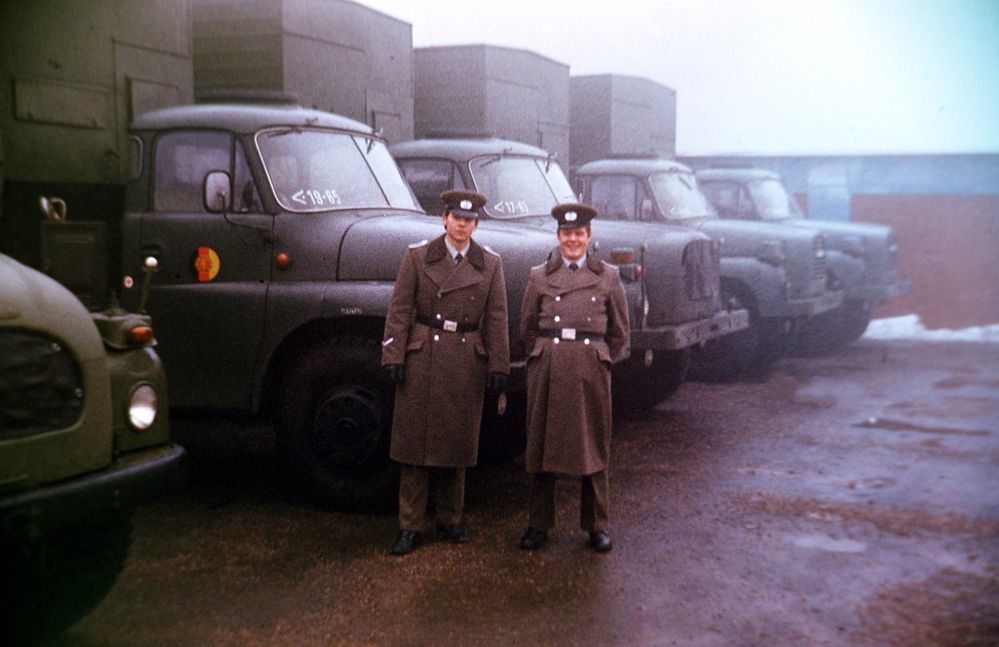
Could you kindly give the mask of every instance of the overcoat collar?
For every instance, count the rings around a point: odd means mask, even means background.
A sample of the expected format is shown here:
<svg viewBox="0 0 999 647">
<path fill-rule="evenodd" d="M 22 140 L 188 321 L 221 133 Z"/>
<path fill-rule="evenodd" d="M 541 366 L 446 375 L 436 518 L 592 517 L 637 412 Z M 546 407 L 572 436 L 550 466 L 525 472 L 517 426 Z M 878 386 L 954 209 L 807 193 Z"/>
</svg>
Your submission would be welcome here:
<svg viewBox="0 0 999 647">
<path fill-rule="evenodd" d="M 446 233 L 429 242 L 426 257 L 426 263 L 434 263 L 446 257 L 450 258 L 445 241 Z M 485 265 L 485 261 L 484 252 L 482 248 L 474 239 L 470 239 L 466 257 L 469 263 L 474 266 L 477 270 L 482 270 Z"/>
<path fill-rule="evenodd" d="M 546 265 L 545 272 L 546 276 L 549 276 L 561 268 L 565 266 L 560 250 L 557 248 L 549 253 L 548 261 Z M 604 267 L 602 263 L 589 249 L 586 255 L 586 264 L 588 268 L 596 274 L 602 274 Z"/>
<path fill-rule="evenodd" d="M 470 240 L 469 248 L 466 256 L 467 262 L 455 266 L 444 242 L 444 234 L 429 243 L 425 259 L 425 273 L 437 286 L 440 293 L 448 292 L 476 284 L 484 280 L 481 271 L 485 267 L 484 251 L 474 240 Z"/>
<path fill-rule="evenodd" d="M 562 291 L 570 291 L 592 286 L 599 283 L 600 277 L 604 270 L 603 264 L 592 253 L 588 253 L 585 267 L 573 272 L 566 267 L 558 248 L 550 254 L 545 270 L 546 274 L 546 283 Z"/>
</svg>

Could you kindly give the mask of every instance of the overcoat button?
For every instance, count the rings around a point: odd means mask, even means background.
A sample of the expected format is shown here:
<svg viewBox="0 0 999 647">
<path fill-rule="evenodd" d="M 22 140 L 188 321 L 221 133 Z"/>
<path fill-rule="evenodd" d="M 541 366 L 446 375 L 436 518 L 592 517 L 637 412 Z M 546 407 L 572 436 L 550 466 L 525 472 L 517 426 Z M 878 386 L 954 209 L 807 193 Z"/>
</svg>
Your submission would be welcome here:
<svg viewBox="0 0 999 647">
<path fill-rule="evenodd" d="M 590 343 L 590 339 L 589 338 L 585 338 L 584 340 L 584 344 L 587 345 L 591 344 Z"/>
<path fill-rule="evenodd" d="M 591 302 L 595 302 L 596 301 L 596 297 L 595 296 L 591 296 Z"/>
<path fill-rule="evenodd" d="M 436 316 L 437 321 L 442 319 L 442 316 L 439 312 Z"/>
<path fill-rule="evenodd" d="M 560 316 L 556 315 L 554 318 L 555 323 L 556 322 L 560 322 Z"/>
<path fill-rule="evenodd" d="M 555 301 L 559 302 L 561 297 L 558 295 L 555 296 Z"/>
<path fill-rule="evenodd" d="M 556 338 L 553 339 L 553 343 L 555 344 L 559 344 L 560 343 L 560 339 L 556 337 Z"/>
<path fill-rule="evenodd" d="M 440 338 L 439 335 L 435 334 L 433 338 L 435 342 L 436 341 L 439 341 Z"/>
<path fill-rule="evenodd" d="M 464 336 L 461 338 L 461 342 L 464 343 L 466 342 L 466 338 Z"/>
</svg>

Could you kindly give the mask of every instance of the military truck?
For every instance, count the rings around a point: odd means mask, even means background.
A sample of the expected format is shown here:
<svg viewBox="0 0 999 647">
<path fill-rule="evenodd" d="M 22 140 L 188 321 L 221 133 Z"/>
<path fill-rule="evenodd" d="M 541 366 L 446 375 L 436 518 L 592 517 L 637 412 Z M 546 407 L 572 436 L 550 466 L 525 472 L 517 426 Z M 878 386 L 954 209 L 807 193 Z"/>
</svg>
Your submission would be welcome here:
<svg viewBox="0 0 999 647">
<path fill-rule="evenodd" d="M 652 227 L 637 223 L 610 222 L 602 217 L 592 222 L 593 237 L 590 249 L 613 263 L 623 263 L 623 275 L 631 281 L 625 286 L 631 303 L 631 358 L 615 366 L 615 404 L 631 407 L 649 407 L 665 399 L 677 389 L 686 374 L 691 348 L 747 327 L 749 314 L 742 310 L 724 311 L 720 306 L 718 245 L 701 233 L 682 228 Z M 556 225 L 549 212 L 556 203 L 576 201 L 576 196 L 555 157 L 542 149 L 523 143 L 487 136 L 454 135 L 395 144 L 390 148 L 426 213 L 433 215 L 442 213 L 441 192 L 455 188 L 470 188 L 487 195 L 486 222 L 523 232 L 533 229 L 544 231 L 554 245 Z"/>
<path fill-rule="evenodd" d="M 699 190 L 695 176 L 689 168 L 672 160 L 649 157 L 643 158 L 598 160 L 581 165 L 575 173 L 576 186 L 585 200 L 597 207 L 606 219 L 618 222 L 637 222 L 689 227 L 711 237 L 721 248 L 721 299 L 728 307 L 748 310 L 750 323 L 748 329 L 708 344 L 697 357 L 697 372 L 708 379 L 729 379 L 762 369 L 785 352 L 794 339 L 794 333 L 810 319 L 840 306 L 843 292 L 829 288 L 826 268 L 824 238 L 819 233 L 765 223 L 742 223 L 721 220 Z"/>
<path fill-rule="evenodd" d="M 909 291 L 911 285 L 899 275 L 897 259 L 897 243 L 890 227 L 875 224 L 806 220 L 796 201 L 788 192 L 780 175 L 771 171 L 746 167 L 700 169 L 696 174 L 700 187 L 721 218 L 772 223 L 793 226 L 820 233 L 825 237 L 828 269 L 833 285 L 844 291 L 844 301 L 841 306 L 810 320 L 800 333 L 800 350 L 806 354 L 827 351 L 854 341 L 863 334 L 869 323 L 873 306 Z"/>
<path fill-rule="evenodd" d="M 0 255 L 0 568 L 4 602 L 0 620 L 5 638 L 25 641 L 67 627 L 98 603 L 112 586 L 126 558 L 130 539 L 129 514 L 133 507 L 181 484 L 183 449 L 169 441 L 166 384 L 149 317 L 115 308 L 92 314 L 64 286 L 4 255 Z"/>
</svg>

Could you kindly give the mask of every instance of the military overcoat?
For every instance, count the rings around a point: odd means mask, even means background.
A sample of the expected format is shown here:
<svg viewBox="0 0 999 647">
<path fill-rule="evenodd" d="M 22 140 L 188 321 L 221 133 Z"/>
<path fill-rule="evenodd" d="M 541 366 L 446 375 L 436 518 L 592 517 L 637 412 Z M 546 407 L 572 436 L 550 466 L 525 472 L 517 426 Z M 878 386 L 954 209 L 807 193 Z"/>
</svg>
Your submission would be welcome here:
<svg viewBox="0 0 999 647">
<path fill-rule="evenodd" d="M 509 374 L 509 341 L 506 287 L 500 256 L 471 240 L 466 257 L 456 267 L 442 237 L 409 247 L 401 265 L 387 315 L 383 341 L 382 364 L 404 364 L 404 383 L 396 389 L 390 452 L 391 458 L 405 464 L 450 467 L 469 467 L 476 463 L 486 372 Z M 420 321 L 439 322 L 439 328 Z"/>
<path fill-rule="evenodd" d="M 532 268 L 521 311 L 520 332 L 529 351 L 527 370 L 528 402 L 526 463 L 527 472 L 550 472 L 574 475 L 589 475 L 608 468 L 612 425 L 610 365 L 627 355 L 629 332 L 627 301 L 617 268 L 588 255 L 585 264 L 574 272 L 566 267 L 557 249 L 546 264 Z M 588 334 L 604 335 L 602 341 L 567 340 L 563 329 L 573 330 L 579 339 Z M 558 330 L 562 338 L 543 336 L 539 331 Z"/>
</svg>

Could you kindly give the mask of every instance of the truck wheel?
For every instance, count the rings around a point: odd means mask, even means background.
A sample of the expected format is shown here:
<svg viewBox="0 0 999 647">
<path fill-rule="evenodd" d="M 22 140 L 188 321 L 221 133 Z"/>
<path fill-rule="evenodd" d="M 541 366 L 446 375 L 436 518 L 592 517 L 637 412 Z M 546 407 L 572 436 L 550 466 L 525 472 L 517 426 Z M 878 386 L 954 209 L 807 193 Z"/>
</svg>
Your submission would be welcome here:
<svg viewBox="0 0 999 647">
<path fill-rule="evenodd" d="M 865 332 L 871 320 L 871 310 L 869 304 L 864 301 L 848 301 L 845 305 L 843 311 L 843 319 L 841 331 L 841 338 L 844 345 L 851 343 L 859 339 Z"/>
<path fill-rule="evenodd" d="M 799 334 L 794 354 L 803 357 L 819 356 L 832 352 L 856 340 L 863 335 L 870 321 L 870 308 L 865 301 L 849 301 L 834 310 L 810 319 Z"/>
<path fill-rule="evenodd" d="M 671 351 L 655 351 L 651 365 L 646 367 L 644 361 L 644 352 L 616 365 L 612 379 L 614 408 L 618 411 L 645 410 L 652 408 L 669 399 L 678 389 L 686 377 L 690 361 L 690 353 L 687 348 Z"/>
<path fill-rule="evenodd" d="M 523 453 L 526 447 L 526 391 L 519 390 L 505 394 L 507 403 L 504 413 L 500 415 L 497 409 L 497 396 L 488 394 L 484 399 L 478 454 L 479 464 L 500 465 L 506 463 Z"/>
<path fill-rule="evenodd" d="M 380 347 L 374 340 L 351 337 L 337 337 L 306 353 L 296 368 L 284 379 L 277 425 L 277 439 L 279 448 L 292 468 L 308 489 L 320 502 L 342 509 L 362 511 L 381 510 L 390 507 L 397 494 L 397 471 L 388 457 L 394 388 L 383 375 L 380 366 Z"/>
<path fill-rule="evenodd" d="M 750 298 L 743 296 L 741 291 L 723 285 L 721 298 L 728 310 L 747 309 L 749 313 L 749 326 L 745 329 L 709 341 L 694 355 L 690 373 L 691 379 L 710 382 L 726 382 L 733 381 L 760 370 L 776 359 L 773 352 L 771 335 L 766 332 L 766 322 L 758 316 Z"/>
<path fill-rule="evenodd" d="M 130 519 L 121 513 L 101 517 L 58 529 L 47 536 L 3 543 L 0 564 L 2 570 L 4 609 L 0 616 L 9 616 L 9 621 L 0 617 L 0 624 L 13 630 L 13 644 L 28 643 L 57 635 L 80 619 L 100 603 L 114 585 L 127 559 L 131 533 Z"/>
</svg>

